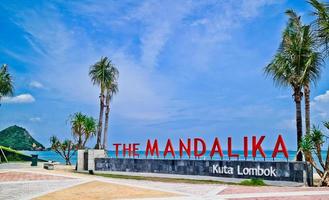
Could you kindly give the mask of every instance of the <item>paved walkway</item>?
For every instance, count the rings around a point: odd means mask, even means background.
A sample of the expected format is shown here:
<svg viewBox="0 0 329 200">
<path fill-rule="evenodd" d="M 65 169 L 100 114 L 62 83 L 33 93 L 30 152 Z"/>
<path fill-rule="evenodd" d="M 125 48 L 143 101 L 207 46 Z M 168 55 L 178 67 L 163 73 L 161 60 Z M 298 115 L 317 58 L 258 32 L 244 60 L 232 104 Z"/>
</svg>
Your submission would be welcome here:
<svg viewBox="0 0 329 200">
<path fill-rule="evenodd" d="M 68 197 L 79 200 L 88 199 L 109 199 L 113 198 L 120 199 L 131 199 L 134 197 L 139 200 L 144 199 L 154 199 L 158 200 L 165 199 L 171 200 L 172 199 L 182 200 L 193 199 L 240 199 L 249 200 L 253 199 L 266 200 L 272 199 L 283 200 L 293 199 L 296 200 L 304 200 L 309 199 L 316 200 L 329 199 L 329 188 L 289 187 L 279 187 L 271 186 L 253 187 L 233 185 L 217 184 L 195 184 L 158 182 L 138 180 L 105 178 L 98 176 L 93 176 L 85 174 L 73 173 L 71 168 L 60 166 L 56 166 L 56 170 L 44 170 L 39 167 L 33 168 L 27 165 L 23 165 L 8 169 L 0 168 L 0 199 L 64 199 Z M 120 194 L 115 196 L 110 194 Z"/>
</svg>

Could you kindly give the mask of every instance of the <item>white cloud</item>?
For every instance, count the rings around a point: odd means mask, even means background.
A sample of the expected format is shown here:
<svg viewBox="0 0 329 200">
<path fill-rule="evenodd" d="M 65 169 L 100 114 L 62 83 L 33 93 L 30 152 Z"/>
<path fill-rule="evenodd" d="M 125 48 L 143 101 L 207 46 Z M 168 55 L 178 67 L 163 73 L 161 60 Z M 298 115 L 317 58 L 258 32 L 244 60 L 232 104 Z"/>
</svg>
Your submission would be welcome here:
<svg viewBox="0 0 329 200">
<path fill-rule="evenodd" d="M 32 122 L 40 122 L 41 120 L 41 118 L 39 117 L 31 117 L 29 120 Z"/>
<path fill-rule="evenodd" d="M 1 100 L 2 103 L 12 104 L 16 104 L 31 103 L 35 102 L 35 98 L 30 94 L 23 94 L 19 95 L 11 97 L 3 97 Z"/>
<path fill-rule="evenodd" d="M 323 94 L 319 95 L 315 97 L 314 96 L 314 101 L 317 102 L 324 103 L 329 102 L 329 90 L 328 90 Z"/>
<path fill-rule="evenodd" d="M 43 84 L 37 81 L 31 81 L 29 85 L 31 88 L 38 88 L 36 89 L 44 88 Z"/>
<path fill-rule="evenodd" d="M 321 94 L 313 98 L 315 99 L 311 102 L 311 113 L 316 123 L 319 123 L 324 120 L 328 120 L 329 118 L 329 90 L 328 90 L 323 94 Z"/>
<path fill-rule="evenodd" d="M 64 20 L 61 12 L 57 10 L 57 6 L 50 6 L 40 11 L 29 7 L 18 14 L 17 24 L 26 34 L 25 38 L 31 48 L 32 55 L 21 53 L 22 61 L 28 61 L 39 70 L 36 79 L 48 86 L 57 97 L 69 100 L 75 100 L 80 102 L 96 104 L 98 95 L 98 87 L 93 87 L 88 76 L 88 67 L 102 56 L 110 56 L 119 69 L 120 73 L 119 84 L 119 93 L 114 99 L 113 112 L 128 119 L 151 120 L 169 119 L 180 105 L 173 105 L 172 100 L 178 87 L 172 82 L 176 79 L 156 70 L 149 70 L 158 65 L 159 58 L 169 40 L 178 35 L 178 40 L 183 42 L 178 44 L 176 48 L 182 48 L 184 53 L 179 60 L 191 60 L 192 65 L 177 65 L 177 67 L 188 66 L 189 70 L 184 70 L 184 77 L 195 66 L 206 66 L 208 58 L 213 54 L 212 47 L 218 46 L 218 43 L 230 37 L 230 32 L 235 28 L 240 25 L 243 19 L 249 19 L 257 15 L 261 7 L 267 4 L 263 1 L 251 4 L 241 4 L 234 1 L 219 3 L 215 1 L 211 2 L 193 3 L 189 1 L 162 3 L 155 1 L 146 1 L 125 12 L 114 15 L 108 9 L 116 10 L 112 2 L 105 5 L 91 2 L 86 6 L 82 3 L 66 4 L 68 11 L 72 11 L 72 16 L 80 17 L 93 27 L 91 32 L 89 28 L 72 26 Z M 101 43 L 91 36 L 95 33 L 109 30 L 103 26 L 111 25 L 110 29 L 123 32 L 130 36 L 130 30 L 134 34 L 131 36 L 141 43 L 136 48 L 139 52 L 131 51 L 129 38 L 117 47 L 110 39 L 102 38 Z M 189 14 L 202 13 L 196 18 L 191 19 Z M 199 8 L 207 10 L 207 12 L 200 12 Z M 131 30 L 132 25 L 140 26 Z M 76 4 L 81 6 L 77 9 Z M 46 28 L 51 24 L 51 28 Z"/>
</svg>

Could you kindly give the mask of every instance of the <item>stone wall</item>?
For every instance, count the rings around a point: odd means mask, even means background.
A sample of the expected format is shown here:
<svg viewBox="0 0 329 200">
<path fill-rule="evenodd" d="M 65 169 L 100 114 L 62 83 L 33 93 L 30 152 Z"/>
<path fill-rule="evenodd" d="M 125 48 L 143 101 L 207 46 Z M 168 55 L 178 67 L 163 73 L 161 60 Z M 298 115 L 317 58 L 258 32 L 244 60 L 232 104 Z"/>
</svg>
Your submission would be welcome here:
<svg viewBox="0 0 329 200">
<path fill-rule="evenodd" d="M 312 186 L 313 178 L 312 168 L 304 162 L 269 161 L 226 161 L 204 160 L 193 160 L 147 159 L 119 158 L 95 158 L 95 171 L 112 171 L 135 172 L 162 173 L 188 175 L 216 176 L 219 177 L 244 178 L 260 178 L 266 180 L 288 181 L 304 183 Z"/>
</svg>

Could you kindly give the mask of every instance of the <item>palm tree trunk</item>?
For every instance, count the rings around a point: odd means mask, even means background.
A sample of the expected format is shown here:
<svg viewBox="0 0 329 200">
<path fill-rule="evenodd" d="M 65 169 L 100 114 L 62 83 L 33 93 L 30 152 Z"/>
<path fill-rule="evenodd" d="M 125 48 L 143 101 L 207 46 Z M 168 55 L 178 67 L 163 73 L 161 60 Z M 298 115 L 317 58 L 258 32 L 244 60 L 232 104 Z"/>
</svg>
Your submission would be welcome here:
<svg viewBox="0 0 329 200">
<path fill-rule="evenodd" d="M 82 145 L 82 140 L 81 136 L 82 138 L 81 133 L 78 138 L 78 149 L 82 149 L 83 148 Z"/>
<path fill-rule="evenodd" d="M 108 137 L 107 139 L 108 133 L 108 124 L 109 120 L 110 104 L 110 95 L 108 90 L 107 92 L 106 99 L 106 103 L 105 107 L 106 105 L 105 118 L 104 133 L 103 144 L 103 148 L 106 150 L 108 146 Z"/>
<path fill-rule="evenodd" d="M 306 130 L 306 134 L 309 134 L 310 132 L 310 86 L 308 82 L 304 87 L 305 103 L 305 120 Z"/>
<path fill-rule="evenodd" d="M 104 89 L 101 87 L 100 100 L 100 108 L 99 119 L 97 133 L 97 140 L 96 144 L 95 149 L 101 149 L 101 142 L 102 126 L 103 119 L 104 107 Z"/>
<path fill-rule="evenodd" d="M 298 87 L 294 89 L 294 99 L 296 106 L 296 119 L 297 137 L 297 151 L 299 151 L 299 152 L 297 156 L 297 161 L 302 161 L 303 157 L 301 152 L 299 150 L 300 148 L 300 143 L 302 140 L 302 118 L 301 103 L 302 95 L 301 88 Z"/>
<path fill-rule="evenodd" d="M 87 141 L 89 138 L 85 138 L 84 142 L 82 144 L 82 149 L 84 149 Z"/>
</svg>

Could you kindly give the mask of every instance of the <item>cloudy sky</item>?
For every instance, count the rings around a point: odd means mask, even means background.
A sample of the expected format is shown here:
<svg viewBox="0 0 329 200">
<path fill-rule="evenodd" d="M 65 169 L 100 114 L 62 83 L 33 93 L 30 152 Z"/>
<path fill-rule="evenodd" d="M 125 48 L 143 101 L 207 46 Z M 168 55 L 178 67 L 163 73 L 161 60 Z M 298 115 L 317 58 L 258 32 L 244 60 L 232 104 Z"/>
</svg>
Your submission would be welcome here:
<svg viewBox="0 0 329 200">
<path fill-rule="evenodd" d="M 172 139 L 192 137 L 204 137 L 210 144 L 215 136 L 225 140 L 228 135 L 233 136 L 234 148 L 241 148 L 243 135 L 266 135 L 265 143 L 267 148 L 273 148 L 273 140 L 280 132 L 288 144 L 288 149 L 294 150 L 296 146 L 296 137 L 294 119 L 294 105 L 290 88 L 276 88 L 270 79 L 265 78 L 262 70 L 273 56 L 279 44 L 281 33 L 287 21 L 284 11 L 289 8 L 296 10 L 307 23 L 313 20 L 309 13 L 312 9 L 306 2 L 299 0 L 284 1 L 254 0 L 159 1 L 15 1 L 0 2 L 0 63 L 7 63 L 14 78 L 15 86 L 15 96 L 3 98 L 0 110 L 0 129 L 16 124 L 25 127 L 38 140 L 47 146 L 49 137 L 54 134 L 62 138 L 71 138 L 67 116 L 78 111 L 97 117 L 99 89 L 92 84 L 88 76 L 89 67 L 103 56 L 109 56 L 120 71 L 119 84 L 119 93 L 114 97 L 110 118 L 109 143 L 120 142 L 139 142 L 144 143 L 147 138 Z M 328 69 L 324 69 L 320 81 L 312 89 L 312 114 L 313 124 L 329 119 L 329 102 Z"/>
</svg>

